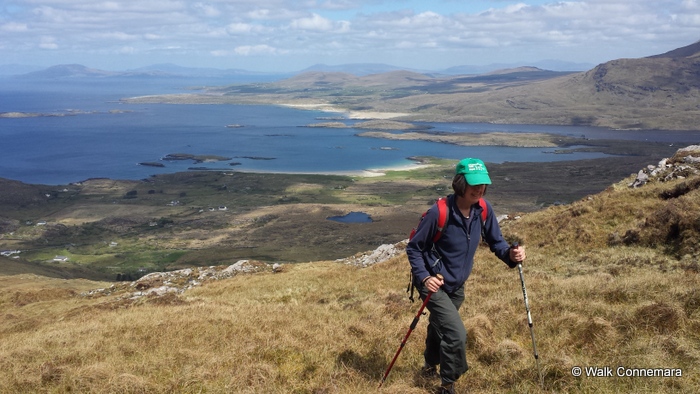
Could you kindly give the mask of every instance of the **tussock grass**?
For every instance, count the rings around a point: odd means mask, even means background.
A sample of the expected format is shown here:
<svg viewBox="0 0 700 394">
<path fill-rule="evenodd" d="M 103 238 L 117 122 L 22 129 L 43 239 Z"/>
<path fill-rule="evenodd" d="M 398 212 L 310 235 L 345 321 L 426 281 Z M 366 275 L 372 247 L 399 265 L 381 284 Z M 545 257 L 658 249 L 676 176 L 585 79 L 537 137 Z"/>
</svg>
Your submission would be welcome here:
<svg viewBox="0 0 700 394">
<path fill-rule="evenodd" d="M 328 261 L 287 265 L 277 273 L 242 274 L 189 290 L 182 294 L 131 300 L 122 293 L 89 297 L 81 295 L 85 290 L 109 285 L 104 283 L 20 275 L 0 277 L 0 393 L 32 392 L 47 393 L 85 392 L 96 393 L 353 393 L 376 392 L 379 381 L 404 336 L 419 305 L 410 303 L 404 291 L 408 273 L 407 258 L 402 255 L 365 269 Z M 471 369 L 457 384 L 458 392 L 567 393 L 655 393 L 696 392 L 700 389 L 700 281 L 696 264 L 698 252 L 691 240 L 697 237 L 696 192 L 691 179 L 653 184 L 632 190 L 619 183 L 601 194 L 570 204 L 528 214 L 503 226 L 507 239 L 521 241 L 528 249 L 528 260 L 524 268 L 544 382 L 540 388 L 517 270 L 510 270 L 484 247 L 480 248 L 472 277 L 467 283 L 465 303 L 460 311 L 469 333 L 467 358 Z M 428 316 L 421 318 L 382 389 L 386 393 L 433 393 L 438 382 L 418 377 Z M 682 377 L 617 377 L 617 367 L 681 369 Z M 573 367 L 610 367 L 614 377 L 573 376 Z M 668 211 L 675 220 L 660 221 L 660 213 Z"/>
</svg>

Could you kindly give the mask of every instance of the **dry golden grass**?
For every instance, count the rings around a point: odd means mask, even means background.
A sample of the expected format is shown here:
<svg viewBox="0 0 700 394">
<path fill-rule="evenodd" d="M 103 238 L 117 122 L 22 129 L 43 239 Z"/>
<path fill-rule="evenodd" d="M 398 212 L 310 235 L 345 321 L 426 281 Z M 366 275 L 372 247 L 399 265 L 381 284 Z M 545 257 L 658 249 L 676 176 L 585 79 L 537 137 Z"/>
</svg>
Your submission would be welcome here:
<svg viewBox="0 0 700 394">
<path fill-rule="evenodd" d="M 262 393 L 376 393 L 379 381 L 404 336 L 419 305 L 409 303 L 404 292 L 408 271 L 404 255 L 364 269 L 332 262 L 321 262 L 287 265 L 278 273 L 241 274 L 175 295 L 132 300 L 119 293 L 106 296 L 81 296 L 85 290 L 109 285 L 104 283 L 14 275 L 0 278 L 0 393 Z M 529 250 L 525 274 L 545 386 L 540 388 L 517 270 L 508 269 L 484 247 L 478 253 L 474 272 L 467 284 L 467 298 L 461 312 L 469 333 L 468 354 L 471 369 L 457 384 L 458 392 L 566 393 L 687 393 L 700 391 L 700 283 L 697 266 L 698 249 L 689 240 L 697 237 L 698 211 L 695 178 L 664 183 L 653 183 L 640 189 L 627 189 L 622 182 L 605 192 L 570 205 L 549 208 L 504 225 L 506 237 L 522 241 Z M 427 316 L 420 321 L 381 390 L 386 393 L 433 393 L 438 382 L 424 380 L 416 375 L 421 362 Z M 577 367 L 636 368 L 681 369 L 682 377 L 599 377 L 573 376 L 571 369 Z M 652 222 L 660 217 L 672 218 L 666 222 Z"/>
</svg>

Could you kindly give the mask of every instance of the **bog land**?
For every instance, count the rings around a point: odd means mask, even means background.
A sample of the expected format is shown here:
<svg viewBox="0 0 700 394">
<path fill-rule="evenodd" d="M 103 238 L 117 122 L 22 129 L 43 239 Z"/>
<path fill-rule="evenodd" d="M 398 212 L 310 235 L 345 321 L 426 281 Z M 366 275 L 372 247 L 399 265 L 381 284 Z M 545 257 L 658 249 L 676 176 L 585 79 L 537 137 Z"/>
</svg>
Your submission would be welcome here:
<svg viewBox="0 0 700 394">
<path fill-rule="evenodd" d="M 136 278 L 146 273 L 200 265 L 230 264 L 243 258 L 271 262 L 300 262 L 337 259 L 405 239 L 420 215 L 436 198 L 450 193 L 454 161 L 425 158 L 414 158 L 424 164 L 414 169 L 399 169 L 372 173 L 381 176 L 253 173 L 230 171 L 194 171 L 153 176 L 139 181 L 96 179 L 61 186 L 31 185 L 9 180 L 0 181 L 3 192 L 0 203 L 4 216 L 0 224 L 0 250 L 23 250 L 14 269 L 18 272 L 37 270 L 61 277 L 83 277 L 95 279 Z M 567 204 L 598 192 L 673 153 L 673 148 L 663 144 L 608 141 L 604 146 L 591 147 L 620 154 L 603 159 L 539 163 L 514 163 L 488 164 L 493 183 L 487 196 L 498 214 L 519 215 L 553 205 Z M 326 218 L 350 213 L 363 211 L 373 219 L 371 223 L 339 223 Z"/>
</svg>

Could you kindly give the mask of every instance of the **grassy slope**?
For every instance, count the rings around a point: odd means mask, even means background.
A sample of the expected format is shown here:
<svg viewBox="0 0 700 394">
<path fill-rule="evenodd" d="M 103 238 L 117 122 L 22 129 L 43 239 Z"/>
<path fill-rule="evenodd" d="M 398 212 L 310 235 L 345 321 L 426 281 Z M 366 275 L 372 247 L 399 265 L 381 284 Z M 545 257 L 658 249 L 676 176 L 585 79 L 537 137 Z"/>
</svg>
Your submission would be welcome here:
<svg viewBox="0 0 700 394">
<path fill-rule="evenodd" d="M 419 305 L 406 301 L 407 260 L 403 256 L 363 269 L 326 261 L 285 266 L 281 273 L 244 274 L 187 291 L 184 295 L 130 300 L 119 294 L 91 298 L 80 296 L 80 292 L 107 284 L 29 276 L 0 276 L 0 392 L 136 392 L 345 393 L 374 392 Z M 700 302 L 697 251 L 698 176 L 683 180 L 652 183 L 640 189 L 627 189 L 628 179 L 599 194 L 565 206 L 551 207 L 503 225 L 506 237 L 523 241 L 529 253 L 525 274 L 544 375 L 544 391 L 539 388 L 517 272 L 499 262 L 484 248 L 478 252 L 476 268 L 467 285 L 468 297 L 461 311 L 470 335 L 467 356 L 472 368 L 456 387 L 473 392 L 697 392 L 699 388 Z M 426 323 L 423 318 L 409 340 L 382 391 L 390 393 L 429 393 L 436 384 L 416 378 Z M 574 367 L 682 368 L 681 378 L 574 378 L 569 371 Z"/>
</svg>

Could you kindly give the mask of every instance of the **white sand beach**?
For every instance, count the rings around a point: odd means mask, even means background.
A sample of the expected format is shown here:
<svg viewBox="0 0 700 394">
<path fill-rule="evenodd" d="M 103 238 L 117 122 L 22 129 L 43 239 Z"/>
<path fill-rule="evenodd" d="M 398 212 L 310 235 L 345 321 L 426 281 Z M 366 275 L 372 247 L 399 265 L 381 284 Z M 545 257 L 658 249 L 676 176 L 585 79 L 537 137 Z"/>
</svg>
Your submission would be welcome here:
<svg viewBox="0 0 700 394">
<path fill-rule="evenodd" d="M 300 172 L 286 171 L 270 171 L 255 169 L 236 168 L 234 172 L 259 173 L 290 174 L 326 175 L 338 175 L 364 177 L 377 177 L 386 175 L 387 172 L 392 171 L 409 171 L 434 166 L 430 164 L 412 163 L 412 164 L 380 168 L 358 170 L 346 171 L 304 171 Z"/>
<path fill-rule="evenodd" d="M 288 103 L 284 104 L 279 104 L 279 105 L 292 108 L 310 110 L 316 110 L 320 111 L 344 114 L 348 119 L 363 120 L 378 119 L 383 120 L 396 118 L 409 115 L 406 113 L 386 112 L 368 111 L 351 111 L 329 104 L 321 103 L 311 104 L 313 103 L 305 104 L 297 104 Z"/>
</svg>

